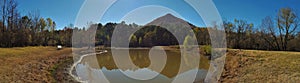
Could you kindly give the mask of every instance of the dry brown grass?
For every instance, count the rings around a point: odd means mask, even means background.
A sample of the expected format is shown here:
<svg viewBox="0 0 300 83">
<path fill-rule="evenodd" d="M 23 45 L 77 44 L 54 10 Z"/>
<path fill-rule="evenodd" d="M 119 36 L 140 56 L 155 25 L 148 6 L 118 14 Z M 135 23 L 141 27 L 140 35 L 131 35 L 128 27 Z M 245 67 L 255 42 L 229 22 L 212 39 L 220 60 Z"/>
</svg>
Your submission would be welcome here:
<svg viewBox="0 0 300 83">
<path fill-rule="evenodd" d="M 241 82 L 254 83 L 252 82 L 259 83 L 275 83 L 295 83 L 300 81 L 300 52 L 296 52 L 274 51 L 266 51 L 248 50 L 244 50 L 240 51 L 236 50 L 230 50 L 228 53 L 226 60 L 225 67 L 220 82 Z"/>
<path fill-rule="evenodd" d="M 70 48 L 66 48 L 61 50 L 56 50 L 56 48 L 54 47 L 17 47 L 15 48 L 0 48 L 0 81 L 1 83 L 14 82 L 22 82 L 20 83 L 27 82 L 53 82 L 54 80 L 52 76 L 51 75 L 51 70 L 55 65 L 56 64 L 71 56 L 71 50 Z"/>
</svg>

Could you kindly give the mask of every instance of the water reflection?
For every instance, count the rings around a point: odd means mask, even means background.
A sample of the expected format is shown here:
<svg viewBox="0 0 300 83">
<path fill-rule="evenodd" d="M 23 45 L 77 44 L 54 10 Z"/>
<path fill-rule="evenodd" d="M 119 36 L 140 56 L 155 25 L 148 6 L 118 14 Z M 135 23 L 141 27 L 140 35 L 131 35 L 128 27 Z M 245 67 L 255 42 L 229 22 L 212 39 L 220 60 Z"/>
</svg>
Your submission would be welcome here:
<svg viewBox="0 0 300 83">
<path fill-rule="evenodd" d="M 180 64 L 182 60 L 186 65 L 190 64 L 195 62 L 189 62 L 189 59 L 194 58 L 189 56 L 188 56 L 187 60 L 182 59 L 181 57 L 181 53 L 176 51 L 165 51 L 167 58 L 166 64 L 162 70 L 156 69 L 158 68 L 148 67 L 152 64 L 150 59 L 148 55 L 150 50 L 148 49 L 130 49 L 129 51 L 130 57 L 132 61 L 137 67 L 127 66 L 120 68 L 117 67 L 113 59 L 112 53 L 109 49 L 108 52 L 97 55 L 96 55 L 98 61 L 98 65 L 89 61 L 95 57 L 95 56 L 90 56 L 84 57 L 80 64 L 77 65 L 76 70 L 77 71 L 79 71 L 78 75 L 82 80 L 93 79 L 92 81 L 97 82 L 103 82 L 107 81 L 111 83 L 122 83 L 126 82 L 133 83 L 138 83 L 142 82 L 147 83 L 169 83 L 173 81 L 176 76 L 178 77 L 188 75 L 188 73 L 190 73 L 194 71 L 198 71 L 197 76 L 195 80 L 196 82 L 200 82 L 204 79 L 205 79 L 206 74 L 209 67 L 209 60 L 204 57 L 201 56 L 199 66 L 199 68 L 188 68 L 183 71 L 185 72 L 179 72 Z M 124 73 L 134 75 L 138 75 L 135 77 L 142 77 L 147 75 L 151 76 L 152 75 L 158 75 L 154 78 L 149 80 L 137 80 L 129 77 L 123 74 Z M 121 54 L 117 56 L 122 56 Z M 101 76 L 105 76 L 106 77 L 101 77 Z M 160 56 L 159 54 L 156 56 Z M 122 49 L 119 50 L 122 51 Z"/>
</svg>

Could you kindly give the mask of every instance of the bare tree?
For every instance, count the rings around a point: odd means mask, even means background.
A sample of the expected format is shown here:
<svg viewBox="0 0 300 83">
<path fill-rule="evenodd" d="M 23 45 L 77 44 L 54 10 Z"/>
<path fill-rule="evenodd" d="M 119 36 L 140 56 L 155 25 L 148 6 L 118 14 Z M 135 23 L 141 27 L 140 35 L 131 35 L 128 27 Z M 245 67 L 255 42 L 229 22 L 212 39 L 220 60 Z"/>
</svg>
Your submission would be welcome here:
<svg viewBox="0 0 300 83">
<path fill-rule="evenodd" d="M 235 25 L 232 27 L 236 27 L 233 29 L 236 29 L 236 33 L 234 37 L 235 37 L 234 40 L 235 41 L 234 45 L 235 43 L 234 48 L 242 49 L 240 48 L 246 48 L 249 43 L 250 42 L 245 42 L 244 39 L 245 41 L 248 37 L 247 38 L 247 33 L 250 33 L 248 34 L 252 33 L 252 29 L 253 25 L 252 23 L 247 23 L 247 21 L 243 20 L 239 20 L 235 19 L 234 22 Z"/>
<path fill-rule="evenodd" d="M 272 49 L 276 48 L 276 50 L 280 50 L 281 49 L 280 46 L 280 42 L 277 37 L 276 35 L 278 30 L 274 25 L 274 23 L 271 17 L 269 16 L 265 17 L 262 21 L 262 23 L 260 27 L 261 27 L 261 30 L 263 34 L 263 36 L 262 34 L 263 38 L 270 47 L 268 47 L 268 49 Z"/>
<path fill-rule="evenodd" d="M 2 22 L 2 27 L 3 25 L 2 32 L 4 32 L 5 31 L 5 27 L 4 27 L 6 23 L 7 13 L 6 9 L 7 7 L 7 0 L 1 0 L 1 4 L 0 2 L 1 7 L 1 11 L 2 19 L 1 18 Z"/>
<path fill-rule="evenodd" d="M 291 36 L 294 36 L 295 35 L 295 31 L 296 29 L 299 25 L 299 19 L 294 11 L 290 8 L 282 8 L 278 13 L 278 15 L 276 19 L 277 21 L 277 26 L 279 29 L 279 35 L 281 42 L 282 50 L 287 50 L 287 44 L 290 39 L 291 41 Z"/>
<path fill-rule="evenodd" d="M 40 40 L 39 38 L 40 32 L 39 34 L 40 26 L 39 28 L 40 23 L 39 22 L 40 18 L 41 18 L 38 9 L 37 11 L 33 11 L 29 12 L 28 17 L 29 15 L 29 18 L 31 21 L 32 22 L 30 27 L 31 31 L 31 37 L 32 37 L 30 41 L 32 42 L 31 45 L 38 45 Z"/>
<path fill-rule="evenodd" d="M 18 18 L 19 12 L 18 14 L 17 7 L 18 5 L 16 1 L 14 0 L 2 0 L 0 1 L 1 3 L 1 8 L 2 22 L 2 26 L 5 26 L 2 29 L 2 35 L 1 40 L 3 43 L 4 44 L 8 46 L 9 47 L 13 46 L 12 45 L 15 41 L 13 37 L 16 34 L 11 32 L 15 32 L 16 28 L 17 28 Z"/>
</svg>

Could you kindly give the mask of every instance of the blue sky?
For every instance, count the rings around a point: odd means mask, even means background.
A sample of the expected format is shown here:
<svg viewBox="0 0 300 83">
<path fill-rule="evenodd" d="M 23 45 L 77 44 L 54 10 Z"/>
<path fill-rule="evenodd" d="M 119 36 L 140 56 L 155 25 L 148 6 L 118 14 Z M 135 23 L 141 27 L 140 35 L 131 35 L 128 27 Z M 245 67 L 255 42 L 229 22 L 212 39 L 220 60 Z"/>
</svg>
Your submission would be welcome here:
<svg viewBox="0 0 300 83">
<path fill-rule="evenodd" d="M 254 23 L 257 27 L 263 18 L 267 16 L 275 16 L 280 8 L 286 7 L 290 7 L 296 10 L 299 16 L 300 10 L 300 0 L 275 0 L 277 1 L 271 0 L 213 0 L 223 20 L 233 21 L 233 19 L 241 19 L 246 20 L 250 23 Z M 201 20 L 201 18 L 194 9 L 182 0 L 156 0 L 158 1 L 150 0 L 119 0 L 113 4 L 111 8 L 105 13 L 102 20 L 97 21 L 101 23 L 114 22 L 120 22 L 124 15 L 125 15 L 133 10 L 142 6 L 153 5 L 158 5 L 172 10 L 179 14 L 185 20 L 194 24 L 198 26 L 204 26 L 204 24 Z M 77 14 L 85 0 L 17 0 L 19 5 L 19 11 L 24 15 L 28 14 L 28 12 L 33 11 L 39 10 L 40 16 L 47 18 L 48 17 L 52 18 L 56 22 L 58 30 L 62 28 L 69 25 L 70 23 L 74 24 Z M 149 16 L 146 22 L 152 21 L 150 20 L 156 17 L 163 15 L 165 13 L 146 12 L 144 16 Z M 101 5 L 97 6 L 94 7 L 101 7 Z M 164 11 L 167 12 L 169 11 Z"/>
</svg>

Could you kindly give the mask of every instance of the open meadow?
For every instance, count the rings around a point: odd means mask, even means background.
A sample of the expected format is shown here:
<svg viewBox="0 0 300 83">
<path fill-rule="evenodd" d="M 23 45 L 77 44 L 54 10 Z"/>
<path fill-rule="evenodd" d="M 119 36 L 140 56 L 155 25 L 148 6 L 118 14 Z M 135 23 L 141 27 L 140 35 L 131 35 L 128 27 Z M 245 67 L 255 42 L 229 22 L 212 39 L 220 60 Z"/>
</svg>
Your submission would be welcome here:
<svg viewBox="0 0 300 83">
<path fill-rule="evenodd" d="M 296 52 L 274 51 L 269 51 L 249 50 L 230 50 L 227 54 L 224 71 L 221 77 L 220 82 L 229 83 L 238 82 L 257 83 L 295 83 L 300 81 L 300 52 Z"/>
<path fill-rule="evenodd" d="M 72 50 L 69 48 L 65 48 L 61 50 L 58 50 L 54 47 L 45 47 L 40 46 L 36 47 L 24 47 L 4 48 L 0 48 L 0 83 L 15 82 L 55 82 L 54 75 L 57 65 L 65 61 L 66 60 L 71 59 L 72 61 L 71 54 Z"/>
</svg>

